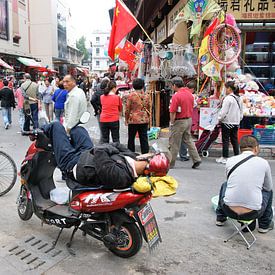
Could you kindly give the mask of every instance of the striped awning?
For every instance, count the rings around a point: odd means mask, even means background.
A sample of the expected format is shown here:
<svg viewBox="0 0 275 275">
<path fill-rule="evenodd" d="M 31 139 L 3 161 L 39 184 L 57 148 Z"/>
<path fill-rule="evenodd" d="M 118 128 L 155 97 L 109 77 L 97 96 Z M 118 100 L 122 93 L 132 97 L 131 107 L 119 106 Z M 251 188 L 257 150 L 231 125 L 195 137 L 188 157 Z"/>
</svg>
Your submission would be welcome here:
<svg viewBox="0 0 275 275">
<path fill-rule="evenodd" d="M 38 68 L 42 68 L 43 67 L 40 63 L 35 60 L 30 58 L 19 57 L 16 59 L 24 65 L 28 67 Z"/>
<path fill-rule="evenodd" d="M 0 58 L 0 66 L 6 68 L 4 69 L 14 70 L 13 67 L 8 64 Z"/>
</svg>

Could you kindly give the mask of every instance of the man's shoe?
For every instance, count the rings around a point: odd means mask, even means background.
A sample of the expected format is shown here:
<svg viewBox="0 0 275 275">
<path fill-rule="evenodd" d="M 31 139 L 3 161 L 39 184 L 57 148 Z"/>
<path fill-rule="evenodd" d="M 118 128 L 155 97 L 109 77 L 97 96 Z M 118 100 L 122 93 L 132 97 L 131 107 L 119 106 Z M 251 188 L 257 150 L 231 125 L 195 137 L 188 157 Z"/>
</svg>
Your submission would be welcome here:
<svg viewBox="0 0 275 275">
<path fill-rule="evenodd" d="M 271 222 L 268 228 L 264 229 L 265 228 L 260 228 L 259 226 L 258 231 L 260 233 L 264 233 L 262 234 L 269 232 L 269 231 L 274 229 L 274 221 L 271 221 Z"/>
<path fill-rule="evenodd" d="M 216 221 L 216 225 L 219 226 L 223 226 L 227 220 L 227 218 L 224 218 L 220 219 L 222 218 L 217 218 Z"/>
<path fill-rule="evenodd" d="M 6 123 L 5 127 L 6 131 L 9 127 L 9 123 Z"/>
<path fill-rule="evenodd" d="M 199 167 L 201 163 L 201 161 L 198 161 L 194 163 L 192 167 L 192 169 L 195 169 Z"/>
<path fill-rule="evenodd" d="M 221 157 L 217 159 L 216 158 L 216 162 L 222 164 L 226 164 L 227 160 L 227 158 Z"/>
</svg>

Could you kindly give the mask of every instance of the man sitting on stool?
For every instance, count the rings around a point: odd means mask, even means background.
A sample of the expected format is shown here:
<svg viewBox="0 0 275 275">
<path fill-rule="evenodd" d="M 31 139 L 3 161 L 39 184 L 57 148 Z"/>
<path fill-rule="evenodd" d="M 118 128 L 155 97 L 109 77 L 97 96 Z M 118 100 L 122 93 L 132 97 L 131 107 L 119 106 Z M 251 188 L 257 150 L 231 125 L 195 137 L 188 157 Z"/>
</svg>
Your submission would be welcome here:
<svg viewBox="0 0 275 275">
<path fill-rule="evenodd" d="M 217 216 L 216 223 L 217 226 L 223 226 L 228 216 L 229 217 L 238 220 L 258 220 L 259 225 L 258 232 L 262 233 L 266 233 L 274 227 L 272 204 L 273 193 L 272 189 L 273 187 L 270 167 L 267 161 L 262 158 L 256 156 L 259 152 L 259 145 L 257 139 L 253 136 L 249 135 L 247 136 L 243 136 L 240 142 L 240 147 L 242 154 L 240 155 L 229 158 L 226 164 L 226 169 L 227 181 L 221 187 L 219 197 L 219 202 L 216 211 Z M 255 229 L 256 222 L 254 222 L 254 228 L 249 226 L 251 230 Z"/>
</svg>

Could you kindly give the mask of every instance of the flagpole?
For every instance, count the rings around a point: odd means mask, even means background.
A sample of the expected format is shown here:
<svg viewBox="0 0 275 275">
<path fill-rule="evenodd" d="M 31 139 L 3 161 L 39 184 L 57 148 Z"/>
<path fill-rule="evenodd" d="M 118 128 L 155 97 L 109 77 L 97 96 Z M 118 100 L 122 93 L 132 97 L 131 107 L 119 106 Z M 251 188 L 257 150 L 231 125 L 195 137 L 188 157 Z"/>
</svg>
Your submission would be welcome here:
<svg viewBox="0 0 275 275">
<path fill-rule="evenodd" d="M 154 43 L 153 41 L 144 28 L 134 15 L 132 13 L 130 10 L 122 0 L 118 0 L 124 7 L 133 17 L 141 29 L 149 40 L 153 46 L 153 48 L 154 46 L 155 48 Z"/>
</svg>

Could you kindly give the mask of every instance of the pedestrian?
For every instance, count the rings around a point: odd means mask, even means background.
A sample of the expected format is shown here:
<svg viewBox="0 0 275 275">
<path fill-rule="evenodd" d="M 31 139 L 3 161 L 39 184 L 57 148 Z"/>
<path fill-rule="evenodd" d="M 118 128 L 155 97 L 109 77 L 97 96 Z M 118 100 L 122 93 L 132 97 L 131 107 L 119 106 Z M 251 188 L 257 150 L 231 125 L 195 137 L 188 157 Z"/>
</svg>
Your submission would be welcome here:
<svg viewBox="0 0 275 275">
<path fill-rule="evenodd" d="M 219 114 L 218 119 L 221 124 L 222 132 L 222 157 L 215 160 L 217 161 L 215 162 L 225 164 L 229 155 L 229 139 L 233 147 L 234 155 L 239 155 L 238 132 L 239 126 L 241 121 L 243 117 L 243 105 L 239 95 L 239 89 L 237 85 L 236 86 L 234 81 L 229 81 L 225 84 L 226 90 L 226 95 L 222 103 L 222 107 Z"/>
<path fill-rule="evenodd" d="M 64 88 L 63 82 L 61 80 L 59 83 L 59 87 L 54 93 L 52 97 L 52 99 L 54 103 L 54 111 L 56 119 L 56 120 L 61 122 L 62 124 L 64 113 L 64 105 L 66 101 L 68 93 Z"/>
<path fill-rule="evenodd" d="M 223 226 L 227 219 L 227 216 L 237 220 L 255 220 L 252 224 L 249 225 L 250 230 L 254 230 L 256 225 L 256 218 L 259 226 L 258 231 L 260 233 L 266 233 L 274 228 L 272 205 L 273 195 L 273 187 L 271 170 L 267 161 L 262 158 L 257 156 L 260 150 L 258 140 L 252 135 L 242 136 L 240 142 L 241 154 L 227 159 L 226 168 L 227 181 L 223 183 L 220 190 L 219 201 L 216 211 L 217 216 L 216 221 L 216 226 Z"/>
<path fill-rule="evenodd" d="M 31 81 L 31 75 L 27 73 L 24 76 L 24 82 L 21 86 L 22 94 L 24 98 L 23 109 L 24 109 L 25 117 L 24 127 L 24 131 L 30 131 L 30 115 L 31 115 L 33 122 L 33 127 L 34 129 L 38 128 L 38 109 L 40 102 L 39 85 L 36 83 Z"/>
<path fill-rule="evenodd" d="M 111 131 L 111 133 L 113 142 L 119 142 L 119 120 L 120 114 L 122 110 L 122 101 L 120 97 L 116 94 L 116 84 L 114 81 L 110 81 L 107 86 L 106 90 L 105 90 L 103 95 L 101 95 L 100 100 L 102 108 L 102 110 L 100 116 L 100 120 L 102 135 L 102 142 L 105 143 L 109 143 L 109 136 Z"/>
<path fill-rule="evenodd" d="M 2 114 L 3 119 L 5 128 L 7 130 L 10 126 L 12 123 L 12 121 L 11 108 L 15 108 L 15 100 L 13 91 L 8 87 L 9 82 L 7 81 L 9 80 L 4 80 L 3 83 L 4 86 L 3 87 L 0 91 L 0 98 L 1 102 Z"/>
<path fill-rule="evenodd" d="M 99 83 L 92 97 L 91 102 L 92 105 L 94 109 L 94 114 L 96 117 L 98 121 L 100 132 L 100 143 L 102 143 L 102 136 L 100 120 L 100 114 L 102 110 L 102 108 L 100 100 L 101 95 L 103 95 L 106 88 L 110 80 L 107 78 L 103 78 L 105 79 L 102 79 L 101 83 Z"/>
<path fill-rule="evenodd" d="M 19 124 L 21 131 L 23 131 L 25 119 L 24 111 L 23 108 L 24 98 L 22 94 L 22 89 L 21 91 L 20 84 L 19 86 L 15 92 L 15 95 L 14 93 L 16 100 L 17 98 L 17 105 L 19 117 Z"/>
<path fill-rule="evenodd" d="M 49 122 L 53 121 L 53 105 L 52 96 L 54 91 L 52 86 L 50 84 L 49 80 L 47 79 L 46 78 L 45 83 L 46 88 L 43 92 L 42 95 L 42 100 L 44 108 L 46 112 L 46 114 L 48 118 Z"/>
<path fill-rule="evenodd" d="M 138 133 L 140 141 L 141 151 L 142 154 L 148 153 L 149 151 L 148 135 L 147 134 L 148 126 L 150 119 L 150 112 L 151 108 L 150 103 L 150 99 L 149 94 L 144 93 L 144 80 L 140 78 L 133 79 L 133 87 L 134 91 L 130 93 L 127 99 L 125 111 L 125 121 L 126 127 L 128 124 L 128 149 L 135 153 L 135 141 L 136 133 Z"/>
<path fill-rule="evenodd" d="M 201 159 L 196 148 L 191 135 L 192 117 L 194 102 L 194 98 L 190 89 L 184 86 L 182 78 L 176 77 L 172 79 L 173 91 L 174 89 L 175 93 L 172 97 L 170 108 L 170 127 L 171 131 L 169 141 L 169 150 L 171 154 L 171 162 L 170 167 L 173 168 L 182 142 L 184 142 L 187 146 L 189 154 L 193 161 L 192 169 L 198 168 L 201 163 Z"/>
<path fill-rule="evenodd" d="M 58 89 L 59 89 L 60 78 L 59 77 L 55 77 L 51 82 L 51 86 L 53 87 L 54 92 Z"/>
<path fill-rule="evenodd" d="M 63 80 L 63 84 L 65 89 L 68 93 L 67 99 L 64 105 L 64 115 L 65 113 L 64 119 L 65 117 L 64 125 L 67 132 L 68 133 L 78 124 L 83 113 L 87 111 L 87 103 L 84 91 L 77 87 L 76 82 L 76 81 L 72 75 L 66 75 Z"/>
</svg>

